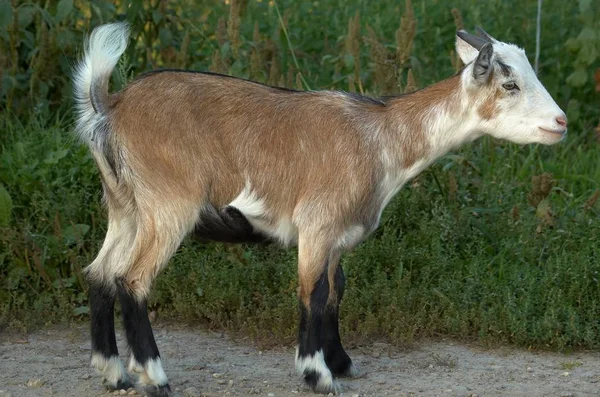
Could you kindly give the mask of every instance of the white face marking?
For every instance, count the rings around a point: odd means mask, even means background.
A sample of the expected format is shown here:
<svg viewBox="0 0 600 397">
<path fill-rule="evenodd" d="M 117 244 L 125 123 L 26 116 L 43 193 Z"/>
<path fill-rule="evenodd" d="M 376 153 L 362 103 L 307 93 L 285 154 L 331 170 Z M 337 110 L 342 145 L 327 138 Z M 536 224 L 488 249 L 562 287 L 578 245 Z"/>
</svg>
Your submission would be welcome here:
<svg viewBox="0 0 600 397">
<path fill-rule="evenodd" d="M 120 359 L 118 356 L 114 356 L 108 359 L 107 359 L 99 353 L 93 353 L 91 359 L 91 366 L 96 369 L 99 374 L 103 377 L 109 385 L 115 387 L 119 381 L 124 381 L 128 379 L 128 376 Z"/>
<path fill-rule="evenodd" d="M 236 208 L 243 214 L 254 228 L 267 235 L 278 240 L 284 245 L 288 245 L 297 241 L 297 229 L 293 223 L 291 218 L 272 219 L 270 216 L 263 200 L 259 198 L 252 188 L 250 182 L 247 182 L 241 193 L 228 205 Z"/>
<path fill-rule="evenodd" d="M 296 353 L 295 364 L 297 372 L 301 375 L 306 371 L 314 371 L 319 374 L 319 379 L 315 391 L 327 393 L 332 392 L 337 395 L 341 391 L 338 383 L 334 379 L 330 371 L 325 362 L 323 350 L 318 350 L 314 355 L 305 357 L 299 357 L 299 349 L 296 347 Z"/>
<path fill-rule="evenodd" d="M 495 55 L 511 68 L 511 74 L 508 78 L 502 75 L 495 83 L 502 89 L 502 84 L 515 82 L 519 88 L 512 93 L 505 96 L 498 101 L 499 114 L 496 125 L 490 135 L 522 144 L 531 143 L 553 144 L 561 140 L 565 136 L 552 131 L 563 131 L 564 127 L 557 122 L 558 118 L 567 118 L 538 79 L 523 50 L 513 45 L 502 43 L 494 44 Z"/>
<path fill-rule="evenodd" d="M 521 144 L 536 143 L 553 144 L 562 140 L 566 131 L 566 116 L 538 79 L 523 50 L 515 45 L 497 41 L 493 41 L 493 53 L 491 62 L 494 72 L 486 86 L 478 85 L 473 76 L 473 67 L 479 52 L 457 37 L 457 50 L 465 63 L 469 64 L 463 72 L 463 78 L 466 82 L 467 88 L 472 90 L 476 93 L 482 91 L 495 97 L 494 108 L 494 115 L 490 120 L 481 120 L 480 127 L 482 132 L 498 138 Z M 503 73 L 499 61 L 508 66 L 510 72 L 508 76 Z M 512 90 L 506 89 L 503 85 L 515 83 L 517 88 Z M 471 104 L 475 117 L 475 111 L 480 104 Z"/>
</svg>

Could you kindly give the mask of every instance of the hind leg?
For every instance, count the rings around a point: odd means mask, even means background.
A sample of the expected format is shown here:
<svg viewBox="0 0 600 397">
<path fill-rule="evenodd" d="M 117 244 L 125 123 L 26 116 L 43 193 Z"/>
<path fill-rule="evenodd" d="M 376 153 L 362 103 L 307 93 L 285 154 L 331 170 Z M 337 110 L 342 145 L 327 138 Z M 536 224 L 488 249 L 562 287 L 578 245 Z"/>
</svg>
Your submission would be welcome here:
<svg viewBox="0 0 600 397">
<path fill-rule="evenodd" d="M 104 384 L 109 390 L 120 389 L 127 389 L 133 385 L 119 357 L 116 341 L 114 325 L 114 306 L 117 292 L 114 280 L 114 275 L 126 260 L 135 232 L 127 218 L 121 218 L 116 222 L 113 210 L 106 237 L 97 258 L 85 269 L 86 277 L 89 283 L 89 298 L 91 329 L 91 342 L 92 346 L 91 365 L 101 374 Z"/>
<path fill-rule="evenodd" d="M 128 389 L 133 386 L 129 378 L 119 357 L 114 328 L 114 306 L 116 294 L 114 286 L 109 286 L 103 283 L 92 280 L 90 283 L 89 296 L 91 323 L 92 352 L 91 365 L 102 375 L 105 386 L 110 390 Z"/>
<path fill-rule="evenodd" d="M 124 281 L 118 283 L 118 293 L 122 311 L 122 319 L 131 353 L 131 357 L 129 365 L 129 370 L 138 374 L 138 384 L 150 396 L 167 396 L 170 391 L 167 377 L 163 369 L 162 363 L 157 345 L 155 341 L 147 310 L 147 302 L 145 298 L 139 299 L 135 296 L 135 292 L 131 291 Z"/>
<path fill-rule="evenodd" d="M 153 207 L 144 212 L 139 207 L 138 231 L 134 245 L 135 249 L 131 266 L 123 276 L 117 280 L 117 290 L 122 312 L 122 320 L 131 354 L 129 370 L 138 374 L 138 384 L 150 396 L 168 396 L 170 389 L 148 316 L 147 307 L 147 299 L 154 279 L 166 264 L 178 247 L 186 234 L 190 231 L 198 217 L 198 209 L 194 206 L 188 206 L 174 200 L 175 207 L 154 201 Z"/>
</svg>

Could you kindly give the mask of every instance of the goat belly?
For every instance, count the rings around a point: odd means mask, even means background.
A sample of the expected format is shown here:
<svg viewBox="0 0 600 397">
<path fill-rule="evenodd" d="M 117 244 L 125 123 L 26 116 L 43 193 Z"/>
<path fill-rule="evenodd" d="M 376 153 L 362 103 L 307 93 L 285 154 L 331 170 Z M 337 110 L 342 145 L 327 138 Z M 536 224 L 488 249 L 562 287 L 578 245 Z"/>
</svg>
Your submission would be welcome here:
<svg viewBox="0 0 600 397">
<path fill-rule="evenodd" d="M 201 241 L 213 241 L 231 243 L 260 243 L 269 241 L 269 237 L 255 229 L 245 216 L 236 207 L 228 206 L 218 209 L 210 205 L 202 211 L 198 221 L 192 233 L 194 238 Z"/>
</svg>

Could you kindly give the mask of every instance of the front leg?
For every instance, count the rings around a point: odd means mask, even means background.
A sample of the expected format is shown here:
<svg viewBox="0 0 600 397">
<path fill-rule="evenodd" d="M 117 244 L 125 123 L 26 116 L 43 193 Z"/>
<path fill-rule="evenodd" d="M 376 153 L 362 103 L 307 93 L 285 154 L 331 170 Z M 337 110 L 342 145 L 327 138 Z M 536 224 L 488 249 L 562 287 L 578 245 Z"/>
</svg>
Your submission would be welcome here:
<svg viewBox="0 0 600 397">
<path fill-rule="evenodd" d="M 303 377 L 305 381 L 316 393 L 340 393 L 339 384 L 335 381 L 334 376 L 352 375 L 355 371 L 351 360 L 343 349 L 339 336 L 338 317 L 339 302 L 342 297 L 344 289 L 344 273 L 338 265 L 339 256 L 330 254 L 328 250 L 321 249 L 314 247 L 309 251 L 306 242 L 301 238 L 299 242 L 300 312 L 300 321 L 297 352 L 296 353 L 296 368 Z"/>
<path fill-rule="evenodd" d="M 359 375 L 359 371 L 343 348 L 339 332 L 339 306 L 345 290 L 345 276 L 341 264 L 336 264 L 333 279 L 336 297 L 335 301 L 328 300 L 327 304 L 324 311 L 322 333 L 323 332 L 325 361 L 335 377 L 355 377 Z"/>
</svg>

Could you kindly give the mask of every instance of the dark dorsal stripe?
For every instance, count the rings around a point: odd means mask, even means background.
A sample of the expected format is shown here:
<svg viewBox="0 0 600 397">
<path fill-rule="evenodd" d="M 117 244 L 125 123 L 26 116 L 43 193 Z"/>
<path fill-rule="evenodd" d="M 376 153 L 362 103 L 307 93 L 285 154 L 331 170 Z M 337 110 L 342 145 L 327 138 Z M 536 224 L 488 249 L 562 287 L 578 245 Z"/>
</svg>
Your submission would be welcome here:
<svg viewBox="0 0 600 397">
<path fill-rule="evenodd" d="M 511 75 L 511 71 L 512 71 L 511 67 L 506 64 L 500 60 L 497 60 L 498 65 L 500 66 L 501 72 L 505 77 L 509 77 Z"/>
</svg>

